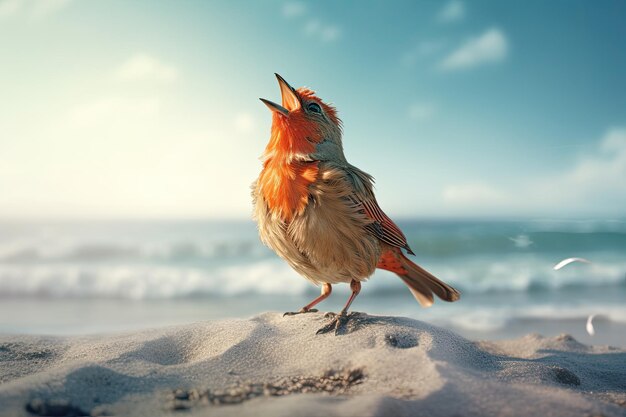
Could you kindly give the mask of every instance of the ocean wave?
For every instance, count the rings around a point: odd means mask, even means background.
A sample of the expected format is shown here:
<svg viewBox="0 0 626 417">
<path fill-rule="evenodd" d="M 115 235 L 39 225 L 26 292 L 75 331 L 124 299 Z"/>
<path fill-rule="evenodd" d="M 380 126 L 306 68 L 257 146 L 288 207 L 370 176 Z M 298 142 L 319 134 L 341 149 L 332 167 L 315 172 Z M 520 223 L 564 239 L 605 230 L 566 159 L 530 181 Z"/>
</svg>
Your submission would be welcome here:
<svg viewBox="0 0 626 417">
<path fill-rule="evenodd" d="M 181 224 L 118 224 L 68 225 L 51 228 L 32 226 L 13 231 L 0 223 L 0 264 L 33 264 L 51 262 L 103 263 L 116 261 L 169 264 L 174 263 L 204 263 L 217 260 L 243 258 L 256 260 L 271 258 L 271 252 L 260 243 L 254 225 L 246 223 L 230 225 L 208 224 L 201 223 L 197 225 Z M 539 254 L 565 257 L 574 254 L 587 254 L 605 251 L 622 252 L 626 249 L 626 230 L 623 222 L 528 222 L 524 223 L 436 222 L 400 222 L 414 252 L 427 259 L 448 259 L 457 257 L 482 255 L 494 257 L 511 254 Z"/>
<path fill-rule="evenodd" d="M 509 291 L 532 292 L 563 289 L 618 285 L 626 284 L 626 262 L 612 261 L 602 261 L 586 265 L 579 265 L 569 268 L 555 271 L 545 257 L 523 256 L 511 256 L 499 261 L 486 261 L 482 259 L 468 260 L 464 263 L 459 262 L 443 264 L 437 269 L 438 275 L 458 285 L 466 291 L 476 293 L 503 292 Z"/>
<path fill-rule="evenodd" d="M 16 295 L 62 297 L 115 297 L 137 299 L 189 297 L 205 295 L 226 296 L 241 294 L 301 294 L 318 291 L 261 244 L 253 223 L 192 223 L 143 222 L 97 223 L 48 226 L 0 224 L 0 296 Z M 528 293 L 559 289 L 625 285 L 626 261 L 623 255 L 626 248 L 625 222 L 546 222 L 401 222 L 419 263 L 445 281 L 457 286 L 464 294 L 484 294 L 502 292 Z M 367 285 L 369 293 L 380 295 L 406 291 L 401 281 L 390 273 L 380 271 Z M 582 256 L 593 262 L 588 265 L 569 265 L 556 272 L 552 268 L 561 258 Z"/>
<path fill-rule="evenodd" d="M 279 259 L 264 259 L 252 263 L 207 267 L 131 264 L 96 265 L 90 264 L 55 263 L 31 265 L 0 264 L 0 296 L 97 297 L 108 297 L 138 299 L 193 297 L 198 296 L 230 296 L 244 294 L 303 294 L 317 290 Z M 622 286 L 626 284 L 626 265 L 622 263 L 607 263 L 586 265 L 557 271 L 552 270 L 549 261 L 510 258 L 508 262 L 463 262 L 423 265 L 437 275 L 467 294 L 481 294 L 505 292 L 531 292 L 572 288 L 586 288 L 608 286 Z M 382 295 L 406 290 L 400 280 L 391 273 L 378 270 L 375 275 L 366 285 L 370 293 Z"/>
<path fill-rule="evenodd" d="M 498 331 L 516 322 L 532 322 L 545 320 L 566 322 L 577 321 L 582 328 L 591 314 L 596 315 L 596 323 L 603 322 L 626 323 L 626 306 L 620 305 L 607 306 L 600 303 L 591 303 L 583 307 L 579 306 L 575 308 L 550 305 L 544 305 L 530 306 L 526 305 L 513 308 L 495 308 L 488 306 L 482 306 L 478 308 L 465 310 L 462 314 L 444 316 L 440 315 L 434 315 L 429 318 L 441 323 L 449 324 L 460 329 L 471 331 L 490 332 Z"/>
<path fill-rule="evenodd" d="M 179 268 L 168 266 L 147 266 L 143 265 L 121 266 L 80 266 L 68 264 L 57 264 L 33 266 L 0 266 L 0 295 L 6 296 L 17 295 L 53 297 L 107 297 L 137 299 L 174 298 L 205 295 L 226 296 L 248 293 L 271 294 L 280 294 L 301 293 L 306 290 L 306 282 L 301 279 L 287 279 L 286 275 L 292 275 L 289 270 L 275 265 L 271 262 L 259 262 L 250 267 L 238 266 L 219 268 L 209 271 L 197 268 Z"/>
<path fill-rule="evenodd" d="M 33 264 L 45 262 L 76 262 L 93 263 L 113 261 L 157 262 L 168 263 L 237 258 L 241 257 L 250 258 L 266 257 L 271 253 L 257 242 L 250 240 L 233 240 L 235 241 L 207 242 L 179 241 L 175 242 L 124 243 L 104 242 L 68 242 L 50 244 L 44 242 L 38 243 L 10 242 L 0 246 L 0 263 L 9 264 Z"/>
</svg>

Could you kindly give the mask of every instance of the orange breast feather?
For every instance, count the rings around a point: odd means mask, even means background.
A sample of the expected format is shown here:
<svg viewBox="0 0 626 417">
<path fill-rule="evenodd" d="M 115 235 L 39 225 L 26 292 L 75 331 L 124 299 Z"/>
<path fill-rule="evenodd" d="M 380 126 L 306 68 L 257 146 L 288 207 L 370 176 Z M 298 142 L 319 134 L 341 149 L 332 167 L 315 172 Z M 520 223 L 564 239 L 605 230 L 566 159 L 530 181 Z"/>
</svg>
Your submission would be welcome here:
<svg viewBox="0 0 626 417">
<path fill-rule="evenodd" d="M 261 188 L 261 192 L 271 212 L 277 215 L 284 220 L 288 221 L 292 219 L 294 215 L 302 213 L 306 207 L 308 201 L 309 191 L 309 185 L 316 180 L 318 172 L 318 162 L 299 162 L 293 161 L 288 164 L 272 160 L 267 163 L 262 172 L 259 181 Z"/>
<path fill-rule="evenodd" d="M 318 171 L 318 161 L 301 161 L 296 157 L 308 155 L 315 151 L 315 143 L 321 140 L 319 131 L 316 124 L 306 119 L 301 113 L 290 115 L 289 123 L 279 115 L 274 114 L 271 136 L 264 154 L 264 167 L 259 179 L 261 193 L 271 212 L 286 221 L 291 220 L 294 215 L 302 213 L 307 205 L 309 193 L 309 185 L 317 179 Z"/>
</svg>

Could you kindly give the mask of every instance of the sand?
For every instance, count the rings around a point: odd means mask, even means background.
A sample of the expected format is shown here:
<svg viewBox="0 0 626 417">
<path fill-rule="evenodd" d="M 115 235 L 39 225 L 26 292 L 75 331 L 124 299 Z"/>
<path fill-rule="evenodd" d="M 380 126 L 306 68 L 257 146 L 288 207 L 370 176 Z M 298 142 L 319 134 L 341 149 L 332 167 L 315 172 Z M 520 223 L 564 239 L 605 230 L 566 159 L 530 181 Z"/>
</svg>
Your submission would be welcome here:
<svg viewBox="0 0 626 417">
<path fill-rule="evenodd" d="M 626 416 L 626 351 L 606 346 L 586 346 L 566 335 L 552 338 L 530 335 L 514 340 L 491 342 L 472 342 L 444 329 L 407 318 L 357 315 L 343 335 L 314 334 L 327 320 L 321 312 L 283 318 L 280 313 L 267 313 L 245 320 L 221 320 L 121 334 L 76 337 L 0 336 L 0 416 L 58 415 L 175 416 L 460 416 Z"/>
</svg>

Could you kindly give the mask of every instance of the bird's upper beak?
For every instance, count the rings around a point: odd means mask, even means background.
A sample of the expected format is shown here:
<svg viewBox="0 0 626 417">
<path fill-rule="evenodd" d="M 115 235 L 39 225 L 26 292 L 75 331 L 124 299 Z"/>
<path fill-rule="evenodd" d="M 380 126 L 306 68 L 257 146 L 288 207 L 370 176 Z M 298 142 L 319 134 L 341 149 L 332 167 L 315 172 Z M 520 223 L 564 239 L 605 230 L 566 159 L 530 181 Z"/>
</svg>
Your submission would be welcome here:
<svg viewBox="0 0 626 417">
<path fill-rule="evenodd" d="M 301 104 L 300 100 L 294 88 L 289 85 L 280 75 L 276 73 L 276 76 L 281 90 L 282 100 L 282 106 L 277 104 L 273 102 L 262 98 L 260 99 L 268 108 L 274 112 L 278 112 L 284 115 L 288 115 L 292 111 L 296 110 L 300 108 Z"/>
</svg>

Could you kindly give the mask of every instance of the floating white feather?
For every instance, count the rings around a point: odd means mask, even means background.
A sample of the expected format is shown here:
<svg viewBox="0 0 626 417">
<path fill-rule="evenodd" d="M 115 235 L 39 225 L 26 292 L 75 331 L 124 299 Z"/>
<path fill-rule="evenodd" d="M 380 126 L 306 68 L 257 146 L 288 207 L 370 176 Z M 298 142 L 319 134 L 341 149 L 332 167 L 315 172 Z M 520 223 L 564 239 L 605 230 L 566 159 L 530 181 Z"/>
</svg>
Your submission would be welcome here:
<svg viewBox="0 0 626 417">
<path fill-rule="evenodd" d="M 576 257 L 572 257 L 574 258 L 568 258 L 563 260 L 556 264 L 553 268 L 554 270 L 558 270 L 569 264 L 574 262 L 578 262 L 590 264 L 592 262 L 584 258 Z"/>
<path fill-rule="evenodd" d="M 586 330 L 588 333 L 588 334 L 592 336 L 595 335 L 595 330 L 593 324 L 593 320 L 595 316 L 596 315 L 590 315 L 588 318 L 586 325 Z"/>
</svg>

